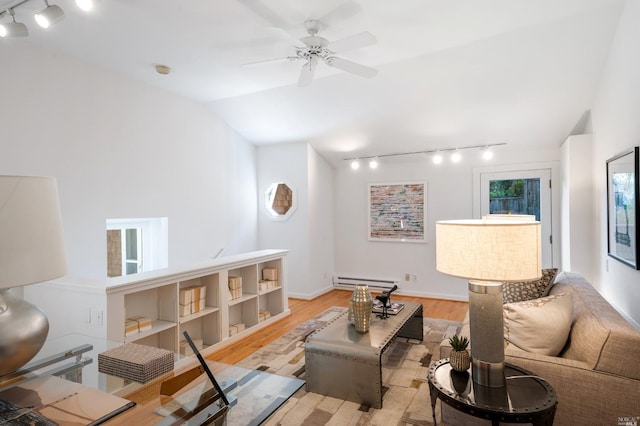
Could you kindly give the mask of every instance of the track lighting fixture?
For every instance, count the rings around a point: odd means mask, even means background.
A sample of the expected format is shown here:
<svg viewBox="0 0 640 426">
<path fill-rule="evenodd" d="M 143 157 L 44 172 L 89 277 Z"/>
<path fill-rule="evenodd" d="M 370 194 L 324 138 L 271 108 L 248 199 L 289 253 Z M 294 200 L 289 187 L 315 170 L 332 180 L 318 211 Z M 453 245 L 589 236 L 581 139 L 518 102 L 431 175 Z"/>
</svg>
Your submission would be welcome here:
<svg viewBox="0 0 640 426">
<path fill-rule="evenodd" d="M 4 23 L 0 23 L 0 38 L 27 36 L 29 32 L 25 24 L 16 21 L 14 13 L 15 9 L 32 0 L 21 0 L 5 10 L 0 11 L 0 19 L 3 15 L 7 15 L 11 17 L 11 22 Z M 34 15 L 36 22 L 43 28 L 48 28 L 65 17 L 64 11 L 57 5 L 50 5 L 48 0 L 44 0 L 46 7 Z M 99 0 L 76 0 L 77 6 L 84 11 L 89 11 L 93 9 L 95 5 Z"/>
<path fill-rule="evenodd" d="M 36 22 L 43 28 L 48 28 L 52 25 L 56 23 L 64 17 L 64 12 L 59 6 L 55 5 L 49 5 L 48 0 L 44 0 L 46 7 L 42 10 L 34 15 Z"/>
<path fill-rule="evenodd" d="M 404 152 L 366 156 L 347 158 L 343 159 L 351 162 L 351 168 L 356 171 L 359 167 L 359 160 L 369 159 L 369 166 L 373 169 L 378 167 L 378 159 L 384 157 L 390 157 L 411 155 L 424 154 L 433 154 L 431 158 L 432 162 L 437 165 L 443 162 L 443 152 L 452 152 L 450 157 L 451 161 L 455 163 L 460 162 L 462 158 L 462 153 L 459 151 L 473 149 L 481 149 L 483 158 L 486 160 L 493 158 L 493 153 L 490 147 L 505 145 L 507 143 L 493 143 L 493 144 L 466 146 L 461 147 L 439 148 L 420 151 Z"/>
<path fill-rule="evenodd" d="M 12 22 L 0 24 L 0 37 L 23 37 L 28 35 L 28 30 L 25 24 L 23 23 L 16 22 L 14 13 L 13 9 L 9 9 L 5 12 L 11 16 Z"/>
</svg>

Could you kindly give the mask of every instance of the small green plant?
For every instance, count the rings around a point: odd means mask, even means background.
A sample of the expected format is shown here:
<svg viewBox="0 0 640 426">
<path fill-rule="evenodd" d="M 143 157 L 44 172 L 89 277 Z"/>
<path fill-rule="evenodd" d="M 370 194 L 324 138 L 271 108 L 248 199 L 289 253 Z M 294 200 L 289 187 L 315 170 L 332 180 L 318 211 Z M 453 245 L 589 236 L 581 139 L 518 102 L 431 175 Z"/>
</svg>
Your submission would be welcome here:
<svg viewBox="0 0 640 426">
<path fill-rule="evenodd" d="M 457 351 L 465 351 L 468 346 L 469 342 L 468 338 L 464 336 L 454 335 L 449 340 L 449 342 L 452 348 Z"/>
</svg>

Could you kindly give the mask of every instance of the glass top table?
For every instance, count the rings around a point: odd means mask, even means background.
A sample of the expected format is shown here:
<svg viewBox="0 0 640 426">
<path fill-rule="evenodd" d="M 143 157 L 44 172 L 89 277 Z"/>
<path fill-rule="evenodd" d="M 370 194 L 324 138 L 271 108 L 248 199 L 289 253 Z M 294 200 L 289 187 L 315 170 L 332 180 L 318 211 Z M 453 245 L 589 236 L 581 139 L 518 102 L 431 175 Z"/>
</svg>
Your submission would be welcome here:
<svg viewBox="0 0 640 426">
<path fill-rule="evenodd" d="M 116 393 L 119 389 L 116 381 L 110 381 L 108 376 L 98 372 L 98 366 L 97 362 L 98 354 L 123 345 L 121 343 L 79 334 L 69 334 L 47 340 L 41 349 L 31 361 L 17 372 L 0 378 L 0 390 L 19 382 L 33 379 L 45 375 L 54 375 L 64 377 L 70 380 L 110 393 Z M 176 362 L 181 355 L 176 354 Z M 124 383 L 120 383 L 119 387 L 124 387 Z"/>
<path fill-rule="evenodd" d="M 127 402 L 132 405 L 113 413 L 114 417 L 101 419 L 92 419 L 90 414 L 84 412 L 85 424 L 158 424 L 163 425 L 184 423 L 178 419 L 191 417 L 195 404 L 214 393 L 213 384 L 206 374 L 199 375 L 171 395 L 161 395 L 162 384 L 200 366 L 196 357 L 174 354 L 174 370 L 144 384 L 135 382 L 98 371 L 98 354 L 123 345 L 120 343 L 78 334 L 72 334 L 48 340 L 34 359 L 17 374 L 0 378 L 0 418 L 10 409 L 1 404 L 16 394 L 23 395 L 26 391 L 31 392 L 45 405 L 46 400 L 39 388 L 69 388 L 68 392 L 90 395 L 79 399 L 83 404 L 90 405 L 88 398 L 99 398 L 100 404 L 112 398 L 116 408 Z M 303 380 L 280 376 L 264 372 L 206 360 L 206 364 L 221 387 L 230 404 L 227 414 L 228 424 L 259 425 L 304 384 Z M 186 424 L 200 424 L 193 416 Z M 50 412 L 39 408 L 39 414 Z M 94 393 L 82 393 L 89 389 Z"/>
<path fill-rule="evenodd" d="M 543 379 L 521 368 L 509 364 L 505 366 L 506 386 L 499 388 L 492 388 L 474 383 L 471 378 L 469 372 L 459 372 L 453 371 L 449 363 L 449 359 L 445 358 L 432 364 L 428 372 L 428 380 L 435 425 L 435 402 L 439 398 L 448 405 L 460 411 L 474 416 L 491 420 L 496 426 L 499 422 L 530 423 L 537 425 L 552 425 L 557 404 L 556 394 L 550 384 Z"/>
</svg>

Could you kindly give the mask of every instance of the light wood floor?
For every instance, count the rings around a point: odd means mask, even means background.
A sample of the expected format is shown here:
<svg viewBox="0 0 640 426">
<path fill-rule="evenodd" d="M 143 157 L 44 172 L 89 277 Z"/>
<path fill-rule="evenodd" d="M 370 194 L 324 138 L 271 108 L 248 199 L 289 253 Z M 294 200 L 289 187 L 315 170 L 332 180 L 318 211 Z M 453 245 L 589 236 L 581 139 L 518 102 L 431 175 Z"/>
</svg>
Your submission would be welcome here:
<svg viewBox="0 0 640 426">
<path fill-rule="evenodd" d="M 353 291 L 343 290 L 333 290 L 313 300 L 288 299 L 291 315 L 245 338 L 207 356 L 208 359 L 229 364 L 234 364 L 281 336 L 290 331 L 300 324 L 323 312 L 330 307 L 335 306 L 347 307 Z M 391 296 L 394 301 L 409 301 L 422 303 L 425 317 L 462 321 L 466 313 L 468 304 L 464 302 L 414 297 L 395 295 Z"/>
</svg>

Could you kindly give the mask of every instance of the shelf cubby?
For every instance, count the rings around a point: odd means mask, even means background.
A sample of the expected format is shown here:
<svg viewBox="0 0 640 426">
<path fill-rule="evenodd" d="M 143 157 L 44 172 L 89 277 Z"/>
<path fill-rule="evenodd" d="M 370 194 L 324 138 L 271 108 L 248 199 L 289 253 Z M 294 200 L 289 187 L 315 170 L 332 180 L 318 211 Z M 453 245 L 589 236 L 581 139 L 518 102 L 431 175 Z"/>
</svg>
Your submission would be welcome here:
<svg viewBox="0 0 640 426">
<path fill-rule="evenodd" d="M 229 306 L 228 316 L 228 322 L 230 326 L 237 323 L 241 323 L 244 324 L 245 330 L 258 324 L 258 310 L 257 297 L 255 296 Z"/>
<path fill-rule="evenodd" d="M 242 280 L 242 291 L 243 295 L 256 294 L 258 289 L 257 285 L 258 281 L 257 269 L 256 264 L 234 269 L 228 271 L 228 277 L 240 277 Z"/>
<path fill-rule="evenodd" d="M 182 333 L 186 330 L 192 339 L 202 339 L 205 348 L 219 343 L 222 339 L 221 332 L 220 311 L 216 308 L 207 314 L 186 322 L 180 324 L 180 340 L 184 340 Z"/>
<path fill-rule="evenodd" d="M 259 296 L 259 311 L 265 310 L 270 312 L 271 316 L 278 315 L 284 311 L 284 306 L 281 287 L 276 289 L 270 290 L 264 293 Z"/>
<path fill-rule="evenodd" d="M 176 338 L 177 324 L 174 323 L 172 327 L 163 328 L 155 330 L 149 330 L 149 332 L 144 332 L 137 335 L 128 336 L 127 339 L 129 339 L 135 336 L 135 339 L 128 340 L 126 341 L 142 345 L 152 346 L 172 351 L 173 352 L 177 352 L 178 350 Z"/>
<path fill-rule="evenodd" d="M 135 292 L 130 292 L 124 296 L 125 317 L 122 322 L 124 327 L 124 319 L 136 316 L 141 316 L 149 318 L 153 321 L 161 320 L 175 323 L 177 319 L 177 297 L 175 291 L 175 284 L 173 283 Z"/>
</svg>

